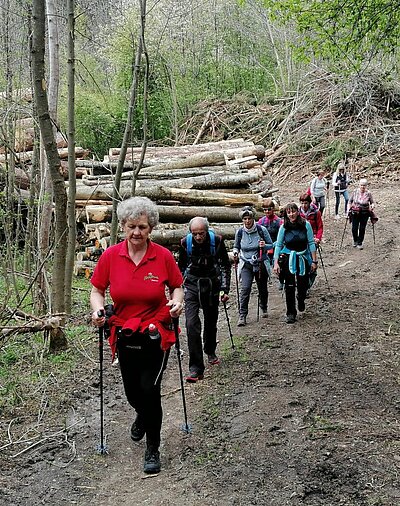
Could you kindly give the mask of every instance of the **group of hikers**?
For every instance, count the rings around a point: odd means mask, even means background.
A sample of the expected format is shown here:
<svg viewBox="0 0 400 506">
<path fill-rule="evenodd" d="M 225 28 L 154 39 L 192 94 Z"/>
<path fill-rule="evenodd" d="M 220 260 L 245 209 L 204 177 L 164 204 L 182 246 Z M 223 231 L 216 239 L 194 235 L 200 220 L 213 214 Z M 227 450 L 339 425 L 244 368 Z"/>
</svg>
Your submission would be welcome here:
<svg viewBox="0 0 400 506">
<path fill-rule="evenodd" d="M 205 363 L 204 354 L 210 367 L 221 363 L 216 353 L 217 343 L 217 324 L 220 301 L 226 306 L 230 292 L 232 264 L 223 238 L 211 230 L 207 217 L 194 217 L 189 224 L 189 233 L 181 240 L 177 262 L 170 251 L 150 240 L 150 234 L 159 221 L 157 206 L 146 197 L 133 197 L 120 203 L 117 210 L 119 222 L 126 236 L 124 241 L 105 250 L 98 262 L 91 279 L 92 287 L 91 295 L 92 321 L 98 327 L 108 326 L 112 355 L 117 354 L 127 400 L 137 413 L 130 432 L 131 439 L 138 442 L 146 435 L 146 447 L 143 469 L 145 473 L 158 473 L 161 467 L 159 451 L 162 419 L 161 382 L 167 363 L 171 345 L 175 342 L 177 326 L 173 326 L 185 307 L 185 323 L 189 354 L 189 370 L 186 380 L 189 384 L 204 379 Z M 262 319 L 268 317 L 269 280 L 274 272 L 279 280 L 279 289 L 284 290 L 286 299 L 286 323 L 296 323 L 297 312 L 304 312 L 308 292 L 315 278 L 318 266 L 317 252 L 323 236 L 323 215 L 328 184 L 322 171 L 312 181 L 308 190 L 300 195 L 300 205 L 290 202 L 278 211 L 276 203 L 270 198 L 263 201 L 264 216 L 256 222 L 256 211 L 250 206 L 243 207 L 239 213 L 242 224 L 236 232 L 233 249 L 233 260 L 236 286 L 241 288 L 238 298 L 239 328 L 247 324 L 251 289 L 255 279 L 258 295 L 257 310 Z M 351 219 L 354 245 L 362 249 L 366 224 L 375 203 L 365 181 L 361 178 L 359 186 L 349 198 L 347 190 L 350 180 L 342 163 L 331 180 L 336 196 L 335 215 L 338 216 L 341 195 L 344 199 L 347 219 Z M 112 310 L 105 315 L 106 294 L 108 290 L 113 303 Z"/>
</svg>

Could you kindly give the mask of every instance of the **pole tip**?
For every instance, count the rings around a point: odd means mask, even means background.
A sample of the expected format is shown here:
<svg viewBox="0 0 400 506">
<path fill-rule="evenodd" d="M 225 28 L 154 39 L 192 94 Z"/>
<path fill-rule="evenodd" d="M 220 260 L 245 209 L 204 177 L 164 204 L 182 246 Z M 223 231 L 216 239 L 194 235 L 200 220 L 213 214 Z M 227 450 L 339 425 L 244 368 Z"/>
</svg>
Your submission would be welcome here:
<svg viewBox="0 0 400 506">
<path fill-rule="evenodd" d="M 186 433 L 187 434 L 191 434 L 192 432 L 192 425 L 188 423 L 183 423 L 181 426 L 181 431 Z"/>
<path fill-rule="evenodd" d="M 101 455 L 107 455 L 108 453 L 108 447 L 104 444 L 99 444 L 97 447 L 97 453 Z"/>
</svg>

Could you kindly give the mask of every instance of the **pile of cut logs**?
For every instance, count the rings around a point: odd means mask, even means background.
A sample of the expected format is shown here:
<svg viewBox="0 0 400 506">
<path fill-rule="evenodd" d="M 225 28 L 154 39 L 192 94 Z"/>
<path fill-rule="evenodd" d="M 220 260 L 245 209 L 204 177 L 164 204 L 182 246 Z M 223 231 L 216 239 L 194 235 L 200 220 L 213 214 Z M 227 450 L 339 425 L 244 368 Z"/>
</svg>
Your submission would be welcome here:
<svg viewBox="0 0 400 506">
<path fill-rule="evenodd" d="M 268 168 L 284 150 L 286 146 L 266 151 L 264 147 L 239 139 L 177 147 L 148 147 L 142 168 L 137 178 L 135 195 L 148 197 L 159 205 L 160 224 L 152 233 L 152 240 L 173 250 L 177 248 L 180 240 L 188 231 L 187 225 L 190 219 L 196 216 L 206 216 L 213 229 L 227 240 L 232 240 L 240 223 L 239 210 L 243 205 L 252 205 L 261 213 L 263 198 L 271 196 L 277 191 L 268 175 Z M 78 227 L 82 232 L 86 244 L 83 252 L 78 253 L 75 274 L 89 274 L 101 252 L 108 247 L 109 243 L 113 188 L 113 175 L 118 163 L 119 149 L 112 149 L 102 163 L 83 160 L 76 162 L 77 167 L 83 167 L 90 172 L 77 182 L 76 199 L 76 211 Z M 121 200 L 132 196 L 132 175 L 141 155 L 141 148 L 130 148 L 127 153 L 120 188 Z"/>
<path fill-rule="evenodd" d="M 6 154 L 6 147 L 0 143 L 0 171 L 6 170 L 12 158 L 13 164 L 15 167 L 15 185 L 19 192 L 24 197 L 29 197 L 25 191 L 29 190 L 32 164 L 32 160 L 34 155 L 33 150 L 35 135 L 32 118 L 24 118 L 17 121 L 16 125 L 15 134 L 14 149 Z M 66 138 L 59 132 L 56 133 L 56 142 L 61 163 L 60 169 L 64 179 L 68 180 L 68 150 Z M 79 147 L 75 147 L 75 157 L 79 162 L 89 156 L 89 150 Z M 80 178 L 84 175 L 90 173 L 86 168 L 77 166 L 76 171 L 76 177 Z"/>
</svg>

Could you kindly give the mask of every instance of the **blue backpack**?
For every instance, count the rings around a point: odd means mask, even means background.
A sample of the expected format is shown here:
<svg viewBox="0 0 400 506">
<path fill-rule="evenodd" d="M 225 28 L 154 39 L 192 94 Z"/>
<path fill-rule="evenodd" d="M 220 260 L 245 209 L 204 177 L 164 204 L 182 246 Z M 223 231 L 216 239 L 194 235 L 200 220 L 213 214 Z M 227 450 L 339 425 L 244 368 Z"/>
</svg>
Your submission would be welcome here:
<svg viewBox="0 0 400 506">
<path fill-rule="evenodd" d="M 215 242 L 215 234 L 212 230 L 208 230 L 208 231 L 210 238 L 210 251 L 212 256 L 215 256 L 216 251 Z M 192 251 L 193 237 L 192 233 L 189 233 L 186 237 L 187 255 L 191 257 Z"/>
</svg>

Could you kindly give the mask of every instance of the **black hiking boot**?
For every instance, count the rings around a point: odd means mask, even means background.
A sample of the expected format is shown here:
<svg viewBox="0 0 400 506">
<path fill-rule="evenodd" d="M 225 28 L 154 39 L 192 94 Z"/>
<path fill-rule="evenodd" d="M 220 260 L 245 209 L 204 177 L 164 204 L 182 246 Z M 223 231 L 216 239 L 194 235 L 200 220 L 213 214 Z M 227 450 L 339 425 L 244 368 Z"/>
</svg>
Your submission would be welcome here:
<svg viewBox="0 0 400 506">
<path fill-rule="evenodd" d="M 159 473 L 161 468 L 160 459 L 160 455 L 157 447 L 149 446 L 145 452 L 144 461 L 144 465 L 143 469 L 145 473 L 150 474 L 154 474 Z"/>
<path fill-rule="evenodd" d="M 286 323 L 289 324 L 294 324 L 296 321 L 296 316 L 292 314 L 290 314 L 286 316 Z"/>
<path fill-rule="evenodd" d="M 133 423 L 131 427 L 131 439 L 136 442 L 142 440 L 145 434 L 145 429 L 143 425 L 140 420 L 139 415 L 138 415 Z"/>
<path fill-rule="evenodd" d="M 299 312 L 304 312 L 305 310 L 305 301 L 300 299 L 297 300 L 298 308 Z"/>
</svg>

